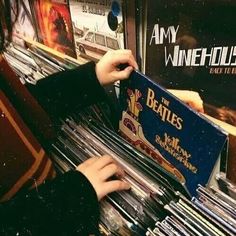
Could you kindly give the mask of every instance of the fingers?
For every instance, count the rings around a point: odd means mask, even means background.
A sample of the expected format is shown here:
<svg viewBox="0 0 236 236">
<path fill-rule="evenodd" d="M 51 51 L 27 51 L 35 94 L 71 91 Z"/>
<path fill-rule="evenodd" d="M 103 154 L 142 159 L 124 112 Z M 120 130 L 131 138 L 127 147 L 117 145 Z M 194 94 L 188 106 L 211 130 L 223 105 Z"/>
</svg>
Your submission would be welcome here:
<svg viewBox="0 0 236 236">
<path fill-rule="evenodd" d="M 125 49 L 123 50 L 118 50 L 112 51 L 112 62 L 114 66 L 116 66 L 120 64 L 124 64 L 127 63 L 131 66 L 136 69 L 138 69 L 138 66 L 136 61 L 133 55 L 131 50 Z"/>
<path fill-rule="evenodd" d="M 114 71 L 112 74 L 112 76 L 115 81 L 119 80 L 123 80 L 128 78 L 133 70 L 133 67 L 131 66 L 129 66 L 124 69 L 125 70 L 119 71 Z"/>
<path fill-rule="evenodd" d="M 102 180 L 106 180 L 112 176 L 115 175 L 122 176 L 124 175 L 124 171 L 120 168 L 113 158 L 107 155 L 105 155 L 101 157 L 94 157 L 87 160 L 85 162 L 78 166 L 78 170 L 80 171 L 89 167 L 92 167 L 94 170 L 99 171 L 99 176 L 96 177 L 98 177 Z"/>
<path fill-rule="evenodd" d="M 104 167 L 100 172 L 100 176 L 101 180 L 105 181 L 106 180 L 115 175 L 118 176 L 124 176 L 124 172 L 117 164 L 113 163 L 111 164 L 110 164 Z"/>
<path fill-rule="evenodd" d="M 114 160 L 112 157 L 111 157 L 107 155 L 103 155 L 105 156 L 97 157 L 93 157 L 86 160 L 81 164 L 77 167 L 80 167 L 81 166 L 85 168 L 94 164 L 95 168 L 100 169 L 107 165 L 108 164 L 115 161 Z"/>
<path fill-rule="evenodd" d="M 105 155 L 101 157 L 97 159 L 97 160 L 94 164 L 94 168 L 98 169 L 97 170 L 101 169 L 111 163 L 114 163 L 115 162 L 113 158 L 107 155 Z"/>
<path fill-rule="evenodd" d="M 81 164 L 78 166 L 77 166 L 76 170 L 81 171 L 85 169 L 94 163 L 100 158 L 98 157 L 94 157 L 90 158 L 86 160 Z"/>
<path fill-rule="evenodd" d="M 131 187 L 129 183 L 119 180 L 111 180 L 113 181 L 106 182 L 103 187 L 103 191 L 107 193 L 105 194 L 108 194 L 115 191 L 119 191 L 131 189 L 129 188 Z"/>
<path fill-rule="evenodd" d="M 94 157 L 87 160 L 83 163 L 79 165 L 76 169 L 85 175 L 90 182 L 94 188 L 97 194 L 98 200 L 102 199 L 105 195 L 114 191 L 124 190 L 130 188 L 130 185 L 120 180 L 109 180 L 109 178 L 115 175 L 124 176 L 124 172 L 121 168 L 116 162 L 113 158 L 107 155 L 105 155 L 101 157 Z"/>
<path fill-rule="evenodd" d="M 100 158 L 98 157 L 93 157 L 88 159 L 83 162 L 83 165 L 87 166 L 92 164 L 98 160 Z"/>
<path fill-rule="evenodd" d="M 108 51 L 99 61 L 96 65 L 95 67 L 95 71 L 98 79 L 101 85 L 104 85 L 109 84 L 118 80 L 124 79 L 129 77 L 130 74 L 133 69 L 138 69 L 138 67 L 137 62 L 136 62 L 131 50 L 123 49 L 125 50 L 120 49 L 122 50 L 116 50 Z M 118 66 L 122 64 L 126 64 L 128 65 L 124 70 L 120 70 L 119 71 Z"/>
</svg>

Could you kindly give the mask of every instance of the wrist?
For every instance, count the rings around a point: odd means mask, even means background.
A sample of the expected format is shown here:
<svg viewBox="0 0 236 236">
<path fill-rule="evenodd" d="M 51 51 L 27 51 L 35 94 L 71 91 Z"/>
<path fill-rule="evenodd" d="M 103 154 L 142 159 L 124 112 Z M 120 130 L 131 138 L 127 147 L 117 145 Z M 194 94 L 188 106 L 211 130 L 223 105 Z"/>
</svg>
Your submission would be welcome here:
<svg viewBox="0 0 236 236">
<path fill-rule="evenodd" d="M 98 80 L 101 85 L 105 85 L 106 84 L 104 80 L 104 72 L 105 74 L 104 70 L 102 70 L 101 66 L 100 62 L 101 63 L 100 61 L 96 63 L 95 66 L 95 70 L 96 76 Z"/>
</svg>

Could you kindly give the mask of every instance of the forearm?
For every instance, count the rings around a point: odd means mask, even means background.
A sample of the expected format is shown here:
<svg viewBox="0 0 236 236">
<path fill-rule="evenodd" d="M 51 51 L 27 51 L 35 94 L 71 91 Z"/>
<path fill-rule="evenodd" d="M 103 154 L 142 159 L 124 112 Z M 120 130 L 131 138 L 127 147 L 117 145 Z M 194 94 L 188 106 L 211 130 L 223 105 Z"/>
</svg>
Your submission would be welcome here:
<svg viewBox="0 0 236 236">
<path fill-rule="evenodd" d="M 18 232 L 23 235 L 73 235 L 74 232 L 79 232 L 79 235 L 89 235 L 89 233 L 96 233 L 98 223 L 99 211 L 97 195 L 89 181 L 79 171 L 71 171 L 56 178 L 51 182 L 44 184 L 32 191 L 24 195 L 20 195 L 13 199 L 0 205 L 0 220 L 1 224 L 0 233 L 2 235 L 14 235 Z"/>
<path fill-rule="evenodd" d="M 97 101 L 104 100 L 106 96 L 104 90 L 100 84 L 96 76 L 95 69 L 95 65 L 92 61 L 75 69 L 57 73 L 50 76 L 38 82 L 36 86 L 27 84 L 28 89 L 31 93 L 49 115 L 52 118 L 61 117 L 65 116 L 76 108 L 76 107 L 87 106 Z"/>
</svg>

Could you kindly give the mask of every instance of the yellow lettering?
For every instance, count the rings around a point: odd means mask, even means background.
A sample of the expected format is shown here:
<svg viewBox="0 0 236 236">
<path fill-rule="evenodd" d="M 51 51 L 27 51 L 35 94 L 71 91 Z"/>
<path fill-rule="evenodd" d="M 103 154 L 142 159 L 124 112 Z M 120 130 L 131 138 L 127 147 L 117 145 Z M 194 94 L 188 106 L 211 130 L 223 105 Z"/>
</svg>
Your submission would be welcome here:
<svg viewBox="0 0 236 236">
<path fill-rule="evenodd" d="M 153 109 L 157 114 L 159 109 L 159 108 L 161 105 L 161 103 L 159 107 L 158 102 L 159 101 L 154 100 L 153 105 Z"/>
<path fill-rule="evenodd" d="M 154 91 L 149 88 L 148 87 L 148 91 L 146 105 L 151 108 L 153 107 L 153 106 L 155 95 Z"/>
<path fill-rule="evenodd" d="M 182 129 L 182 124 L 183 120 L 179 117 L 163 104 L 158 102 L 155 98 L 155 93 L 152 89 L 148 88 L 147 96 L 146 105 L 150 108 L 156 113 L 158 114 L 163 122 L 167 122 L 166 121 L 175 127 L 180 130 Z M 163 98 L 162 97 L 162 101 L 168 101 Z"/>
<path fill-rule="evenodd" d="M 176 128 L 179 130 L 183 129 L 182 128 L 182 124 L 183 120 L 179 117 L 177 119 Z"/>
</svg>

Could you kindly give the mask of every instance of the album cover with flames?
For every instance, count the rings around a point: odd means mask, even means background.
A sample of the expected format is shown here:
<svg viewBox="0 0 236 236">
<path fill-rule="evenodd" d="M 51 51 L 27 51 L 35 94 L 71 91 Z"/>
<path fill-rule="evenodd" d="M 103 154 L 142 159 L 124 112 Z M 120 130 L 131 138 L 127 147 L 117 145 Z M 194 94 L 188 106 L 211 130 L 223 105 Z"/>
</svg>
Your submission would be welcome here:
<svg viewBox="0 0 236 236">
<path fill-rule="evenodd" d="M 37 31 L 38 37 L 40 42 L 49 47 L 60 52 L 72 57 L 76 58 L 72 24 L 69 6 L 66 0 L 56 0 L 58 1 L 50 0 L 35 0 L 31 2 L 31 7 L 37 27 Z"/>
</svg>

